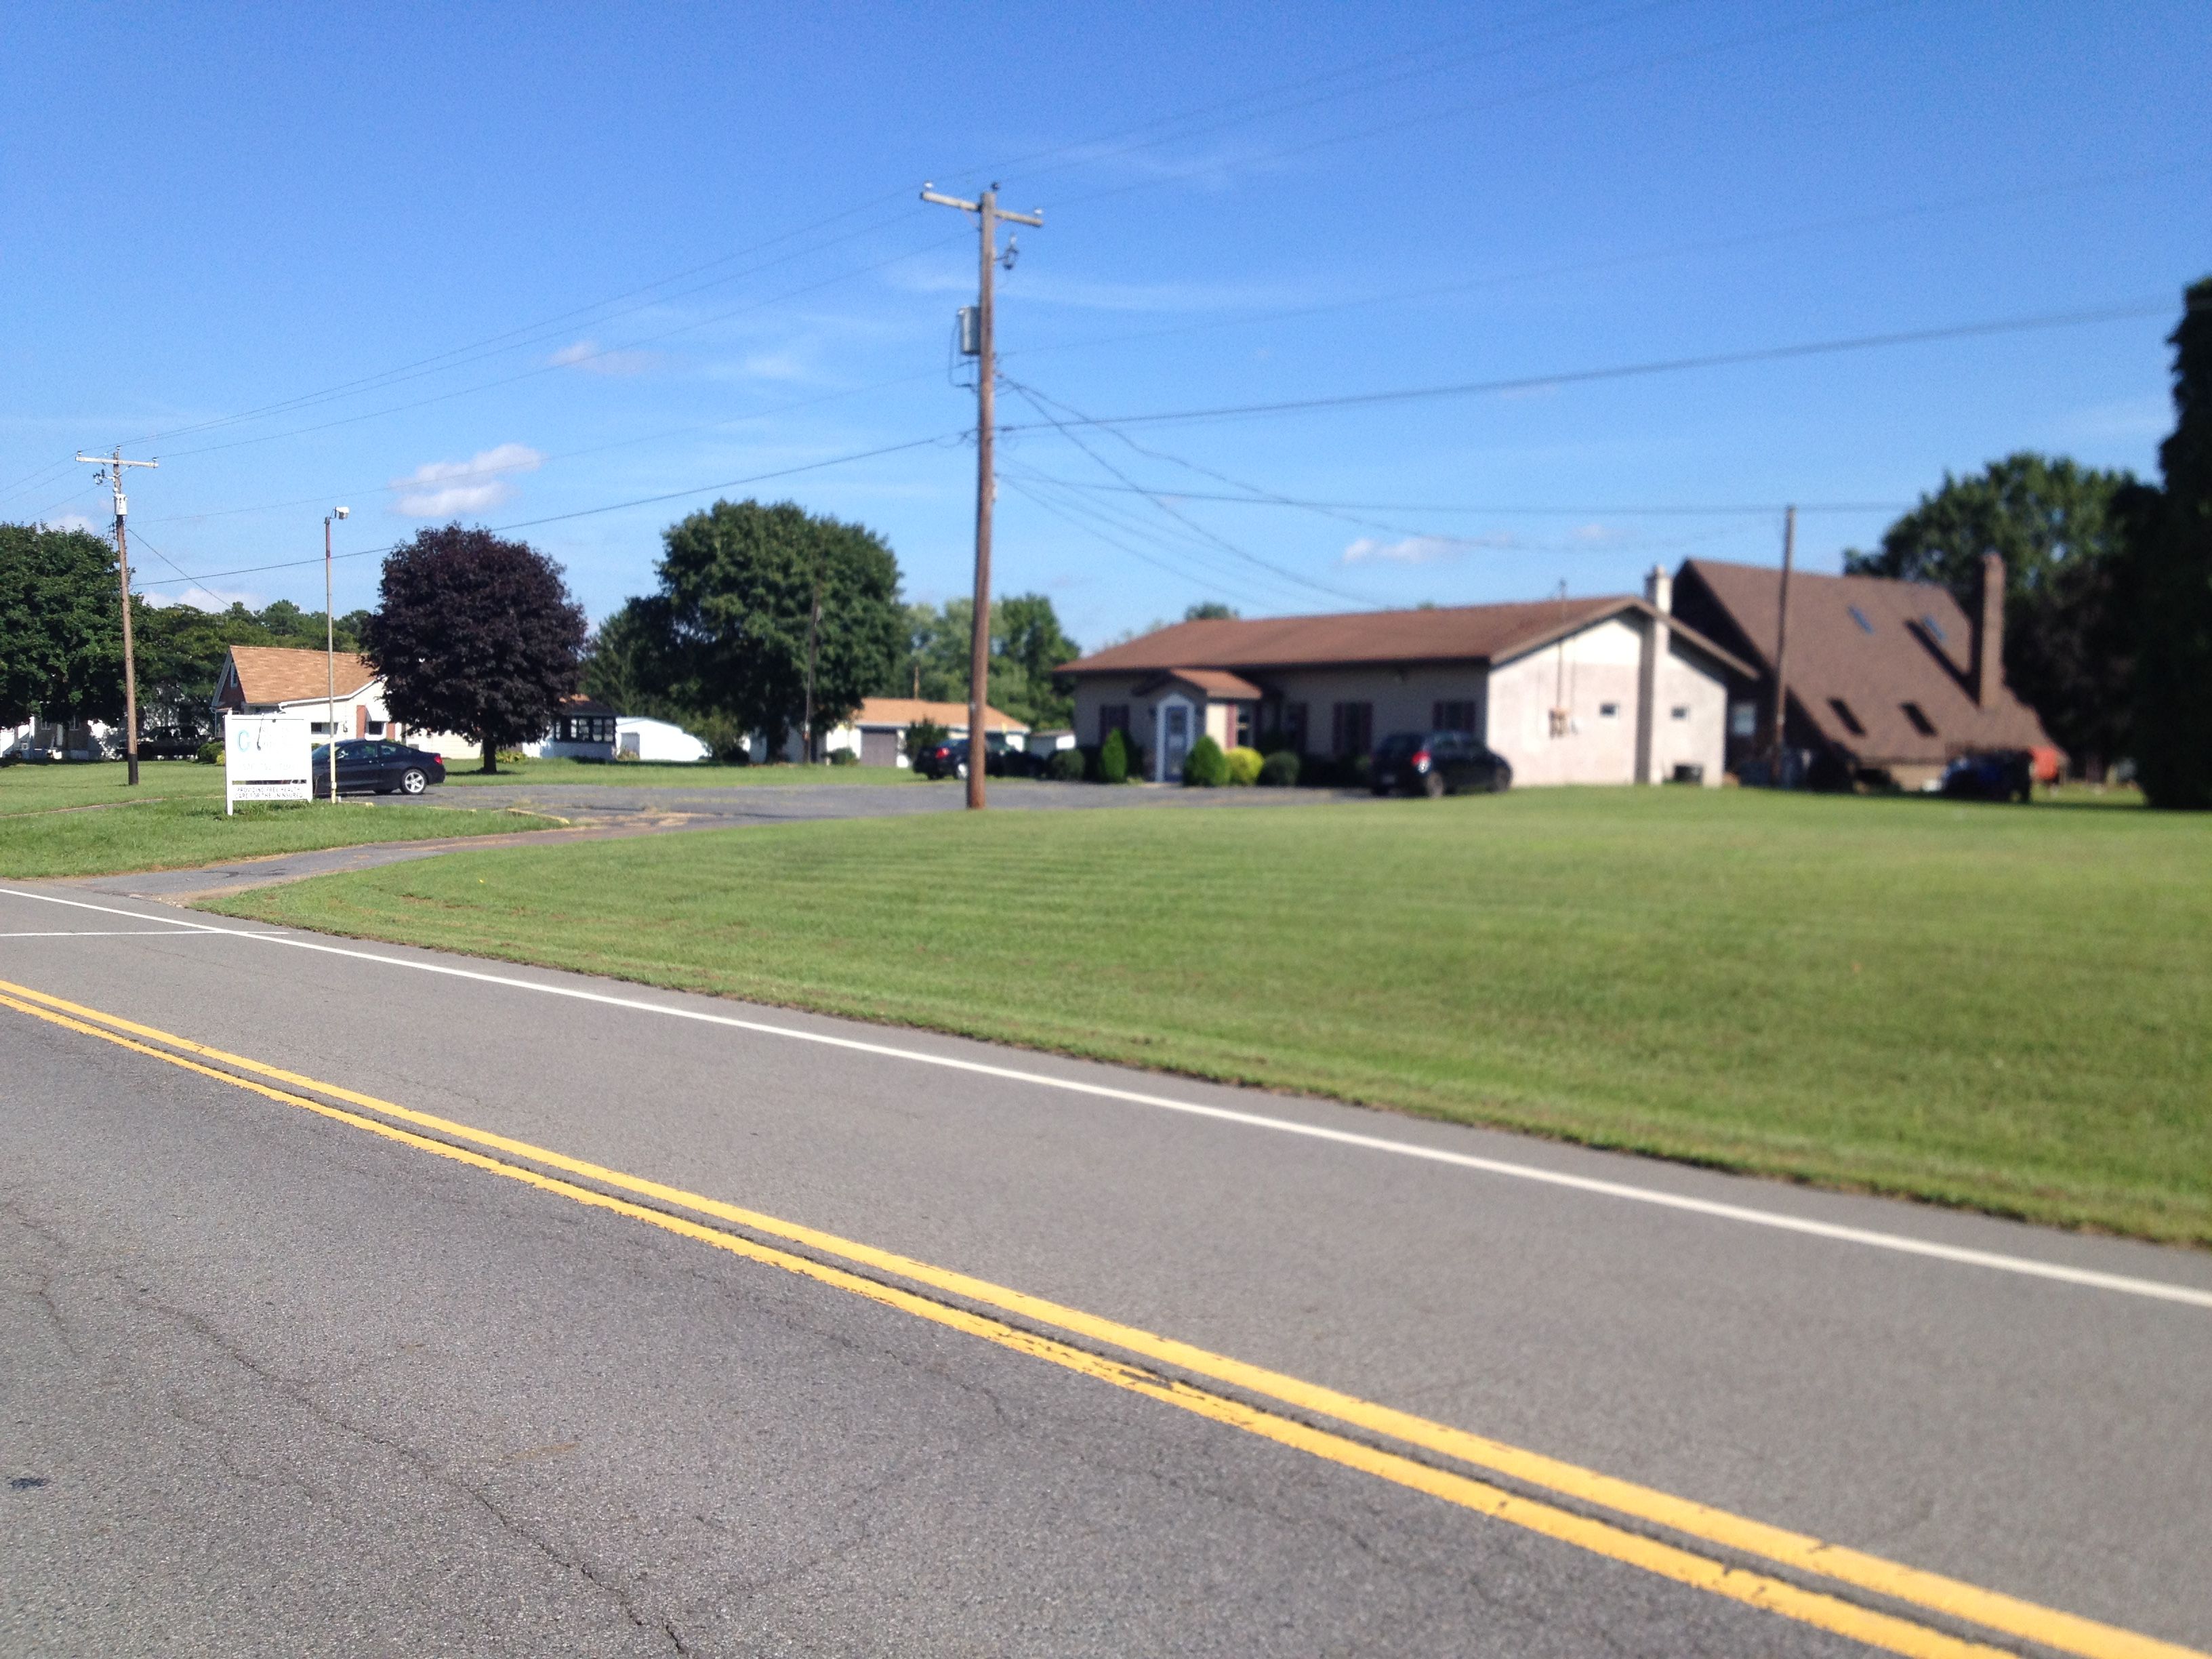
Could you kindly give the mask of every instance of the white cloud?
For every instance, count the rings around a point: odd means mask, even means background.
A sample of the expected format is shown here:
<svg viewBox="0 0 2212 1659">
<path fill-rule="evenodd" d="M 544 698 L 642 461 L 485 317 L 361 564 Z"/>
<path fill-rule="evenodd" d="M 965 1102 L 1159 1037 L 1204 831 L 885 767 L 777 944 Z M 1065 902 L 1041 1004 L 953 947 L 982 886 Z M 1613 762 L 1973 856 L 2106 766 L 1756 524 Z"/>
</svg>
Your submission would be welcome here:
<svg viewBox="0 0 2212 1659">
<path fill-rule="evenodd" d="M 515 492 L 510 475 L 538 470 L 544 459 L 539 452 L 520 443 L 507 443 L 478 453 L 467 461 L 427 463 L 406 477 L 392 480 L 390 488 L 399 494 L 392 510 L 404 516 L 428 519 L 483 511 L 512 499 Z"/>
<path fill-rule="evenodd" d="M 79 531 L 94 534 L 105 534 L 105 531 L 81 514 L 70 513 L 45 521 L 46 528 L 52 531 Z"/>
<path fill-rule="evenodd" d="M 1477 538 L 1448 538 L 1418 534 L 1388 542 L 1364 536 L 1347 545 L 1341 560 L 1347 564 L 1376 560 L 1409 564 L 1421 564 L 1453 557 L 1476 548 L 1504 548 L 1516 545 L 1516 539 L 1510 535 L 1498 534 Z"/>
<path fill-rule="evenodd" d="M 149 593 L 146 596 L 148 603 L 157 607 L 181 605 L 208 612 L 224 612 L 234 602 L 245 605 L 250 610 L 259 610 L 266 602 L 262 593 L 252 590 L 216 590 L 195 584 L 173 596 L 163 598 Z"/>
<path fill-rule="evenodd" d="M 627 377 L 644 374 L 659 360 L 657 353 L 636 349 L 601 348 L 593 339 L 580 339 L 553 353 L 547 361 L 553 366 L 576 368 L 586 373 L 613 377 Z"/>
</svg>

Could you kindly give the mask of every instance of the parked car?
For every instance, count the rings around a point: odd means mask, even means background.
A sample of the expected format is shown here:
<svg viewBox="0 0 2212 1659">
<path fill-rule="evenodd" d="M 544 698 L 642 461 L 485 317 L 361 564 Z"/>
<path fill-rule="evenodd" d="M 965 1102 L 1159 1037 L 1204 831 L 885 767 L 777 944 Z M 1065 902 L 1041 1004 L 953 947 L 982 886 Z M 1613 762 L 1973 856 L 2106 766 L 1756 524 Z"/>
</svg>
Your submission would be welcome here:
<svg viewBox="0 0 2212 1659">
<path fill-rule="evenodd" d="M 1946 768 L 1939 786 L 1942 794 L 1956 799 L 2027 803 L 2032 799 L 2035 759 L 2029 750 L 1975 751 L 1957 757 Z"/>
<path fill-rule="evenodd" d="M 401 744 L 372 739 L 349 739 L 337 744 L 337 786 L 339 793 L 402 793 L 419 796 L 428 786 L 444 782 L 447 771 L 441 756 Z M 327 799 L 331 791 L 331 746 L 325 743 L 313 750 L 314 794 Z"/>
<path fill-rule="evenodd" d="M 1008 744 L 1001 733 L 991 733 L 987 740 L 986 776 L 1042 776 L 1044 757 L 1033 756 Z M 915 769 L 926 778 L 939 779 L 951 777 L 964 779 L 968 775 L 969 746 L 966 738 L 950 738 L 927 750 L 914 761 Z"/>
<path fill-rule="evenodd" d="M 1376 796 L 1395 793 L 1421 793 L 1432 798 L 1472 789 L 1498 793 L 1510 788 L 1513 775 L 1510 763 L 1464 732 L 1399 732 L 1386 738 L 1372 757 L 1370 787 Z"/>
</svg>

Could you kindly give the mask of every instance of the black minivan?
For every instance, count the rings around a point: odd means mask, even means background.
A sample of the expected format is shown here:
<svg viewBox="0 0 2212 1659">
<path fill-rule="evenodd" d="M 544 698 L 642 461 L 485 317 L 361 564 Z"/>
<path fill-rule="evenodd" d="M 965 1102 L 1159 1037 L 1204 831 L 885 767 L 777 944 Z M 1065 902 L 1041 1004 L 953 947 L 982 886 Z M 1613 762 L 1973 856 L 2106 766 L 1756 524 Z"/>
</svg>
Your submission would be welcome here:
<svg viewBox="0 0 2212 1659">
<path fill-rule="evenodd" d="M 1421 793 L 1432 798 L 1469 790 L 1498 793 L 1511 787 L 1512 772 L 1510 763 L 1478 741 L 1472 734 L 1462 732 L 1398 732 L 1385 738 L 1371 757 L 1370 787 L 1376 796 L 1393 793 Z"/>
</svg>

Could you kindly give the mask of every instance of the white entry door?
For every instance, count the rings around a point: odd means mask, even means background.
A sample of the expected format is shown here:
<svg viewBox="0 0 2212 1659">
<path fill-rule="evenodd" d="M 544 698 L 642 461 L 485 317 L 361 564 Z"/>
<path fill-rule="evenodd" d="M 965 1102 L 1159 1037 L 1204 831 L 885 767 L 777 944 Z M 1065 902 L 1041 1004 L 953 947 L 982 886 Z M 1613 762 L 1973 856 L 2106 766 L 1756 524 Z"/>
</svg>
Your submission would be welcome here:
<svg viewBox="0 0 2212 1659">
<path fill-rule="evenodd" d="M 1192 711 L 1188 705 L 1179 701 L 1170 701 L 1161 706 L 1160 781 L 1176 781 L 1181 779 L 1185 759 L 1191 744 Z"/>
</svg>

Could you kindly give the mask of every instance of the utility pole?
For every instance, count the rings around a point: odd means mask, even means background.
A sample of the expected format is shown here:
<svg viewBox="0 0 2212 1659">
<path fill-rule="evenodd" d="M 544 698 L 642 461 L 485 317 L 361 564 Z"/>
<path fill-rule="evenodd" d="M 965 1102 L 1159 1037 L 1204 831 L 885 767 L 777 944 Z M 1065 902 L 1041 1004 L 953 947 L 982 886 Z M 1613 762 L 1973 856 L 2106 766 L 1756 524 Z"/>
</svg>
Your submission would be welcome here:
<svg viewBox="0 0 2212 1659">
<path fill-rule="evenodd" d="M 1778 787 L 1782 783 L 1786 709 L 1786 683 L 1785 677 L 1788 611 L 1790 582 L 1794 556 L 1795 506 L 1786 507 L 1774 664 L 1774 683 L 1771 714 L 1771 750 L 1773 759 L 1772 783 Z"/>
<path fill-rule="evenodd" d="M 337 737 L 335 719 L 335 665 L 331 533 L 333 520 L 347 519 L 350 509 L 338 505 L 324 520 L 325 535 L 326 694 L 326 728 L 331 803 L 335 806 L 338 801 L 337 756 Z"/>
<path fill-rule="evenodd" d="M 819 581 L 817 577 L 811 592 L 804 703 L 804 734 L 803 752 L 809 765 L 817 762 L 814 712 L 814 701 L 820 607 Z"/>
<path fill-rule="evenodd" d="M 994 474 L 994 452 L 995 382 L 994 276 L 1000 260 L 994 239 L 999 219 L 1037 228 L 1042 225 L 1042 213 L 1027 215 L 998 208 L 996 183 L 975 202 L 939 194 L 926 182 L 921 199 L 977 214 L 980 231 L 978 325 L 978 479 L 975 528 L 975 562 L 971 642 L 967 806 L 980 811 L 986 805 L 988 673 L 989 650 L 989 584 Z M 1015 252 L 1010 244 L 1005 260 L 1010 267 Z"/>
<path fill-rule="evenodd" d="M 124 468 L 158 466 L 157 460 L 125 460 L 118 448 L 108 457 L 88 456 L 78 451 L 76 460 L 97 465 L 102 469 L 94 480 L 112 486 L 121 601 L 125 698 L 125 737 L 128 786 L 135 787 L 139 782 L 138 738 L 135 679 L 135 659 L 126 528 L 127 501 L 124 487 Z"/>
</svg>

